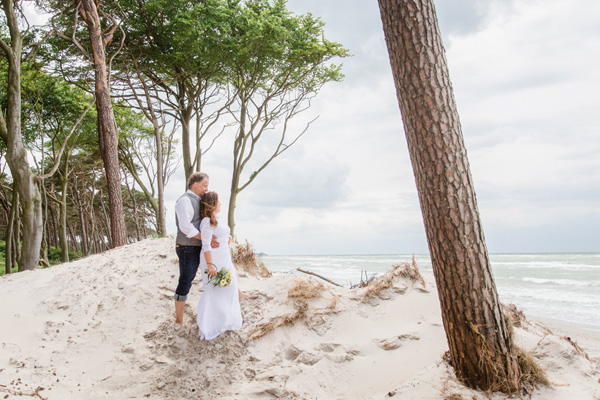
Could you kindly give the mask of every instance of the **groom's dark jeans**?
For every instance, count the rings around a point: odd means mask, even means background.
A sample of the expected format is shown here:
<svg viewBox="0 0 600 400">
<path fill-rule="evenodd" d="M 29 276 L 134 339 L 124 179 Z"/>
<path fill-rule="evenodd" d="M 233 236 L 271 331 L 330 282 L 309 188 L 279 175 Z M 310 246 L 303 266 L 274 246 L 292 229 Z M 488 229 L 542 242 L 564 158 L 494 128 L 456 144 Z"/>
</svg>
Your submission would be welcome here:
<svg viewBox="0 0 600 400">
<path fill-rule="evenodd" d="M 188 246 L 176 245 L 176 253 L 179 259 L 179 267 L 180 273 L 178 285 L 176 289 L 174 299 L 177 301 L 185 301 L 189 292 L 198 269 L 200 260 L 201 246 Z"/>
</svg>

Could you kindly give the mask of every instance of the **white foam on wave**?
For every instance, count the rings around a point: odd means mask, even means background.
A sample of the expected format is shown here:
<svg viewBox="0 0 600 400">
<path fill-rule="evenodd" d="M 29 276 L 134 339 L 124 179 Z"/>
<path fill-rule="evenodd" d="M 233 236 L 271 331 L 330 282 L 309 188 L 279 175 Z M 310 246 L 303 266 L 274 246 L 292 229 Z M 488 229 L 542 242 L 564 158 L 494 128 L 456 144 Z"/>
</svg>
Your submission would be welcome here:
<svg viewBox="0 0 600 400">
<path fill-rule="evenodd" d="M 600 302 L 600 254 L 583 254 L 518 254 L 490 255 L 495 282 L 502 302 L 514 303 L 525 312 L 542 317 L 557 319 L 600 330 L 600 315 L 598 309 Z M 362 271 L 366 271 L 369 277 L 373 274 L 380 275 L 395 264 L 412 261 L 412 255 L 387 255 L 275 256 L 265 256 L 260 258 L 272 272 L 287 273 L 301 267 L 329 278 L 343 285 L 360 282 Z M 427 274 L 432 273 L 431 261 L 428 255 L 413 255 L 422 273 Z"/>
<path fill-rule="evenodd" d="M 526 282 L 530 282 L 538 284 L 548 284 L 569 286 L 578 287 L 600 287 L 600 281 L 579 281 L 571 279 L 551 279 L 543 278 L 525 277 L 521 279 Z"/>
</svg>

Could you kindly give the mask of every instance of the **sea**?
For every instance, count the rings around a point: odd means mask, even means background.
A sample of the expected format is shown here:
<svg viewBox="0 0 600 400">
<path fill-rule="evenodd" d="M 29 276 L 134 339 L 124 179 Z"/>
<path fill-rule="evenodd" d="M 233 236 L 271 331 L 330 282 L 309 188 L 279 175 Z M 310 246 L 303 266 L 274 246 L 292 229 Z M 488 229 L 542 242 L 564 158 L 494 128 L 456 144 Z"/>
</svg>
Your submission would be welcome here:
<svg viewBox="0 0 600 400">
<path fill-rule="evenodd" d="M 505 304 L 513 304 L 527 315 L 535 316 L 600 331 L 600 253 L 543 253 L 541 254 L 490 254 L 490 260 L 500 301 Z M 287 274 L 299 268 L 319 274 L 345 286 L 357 284 L 367 276 L 381 275 L 394 265 L 404 262 L 412 262 L 413 256 L 421 273 L 433 275 L 431 261 L 429 255 L 328 255 L 306 256 L 283 256 L 261 255 L 260 259 L 273 274 Z"/>
</svg>

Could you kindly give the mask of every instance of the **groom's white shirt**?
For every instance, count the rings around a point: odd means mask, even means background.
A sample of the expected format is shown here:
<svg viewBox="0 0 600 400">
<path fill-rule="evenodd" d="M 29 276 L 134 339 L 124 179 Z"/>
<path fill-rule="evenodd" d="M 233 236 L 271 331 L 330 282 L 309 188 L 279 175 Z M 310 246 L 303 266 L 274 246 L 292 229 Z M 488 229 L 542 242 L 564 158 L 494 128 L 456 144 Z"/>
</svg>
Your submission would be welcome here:
<svg viewBox="0 0 600 400">
<path fill-rule="evenodd" d="M 179 198 L 175 205 L 175 211 L 177 218 L 180 231 L 189 238 L 196 236 L 199 232 L 197 228 L 193 226 L 191 222 L 194 216 L 194 210 L 190 200 L 187 196 L 183 196 Z M 199 198 L 201 198 L 190 190 L 185 193 Z"/>
</svg>

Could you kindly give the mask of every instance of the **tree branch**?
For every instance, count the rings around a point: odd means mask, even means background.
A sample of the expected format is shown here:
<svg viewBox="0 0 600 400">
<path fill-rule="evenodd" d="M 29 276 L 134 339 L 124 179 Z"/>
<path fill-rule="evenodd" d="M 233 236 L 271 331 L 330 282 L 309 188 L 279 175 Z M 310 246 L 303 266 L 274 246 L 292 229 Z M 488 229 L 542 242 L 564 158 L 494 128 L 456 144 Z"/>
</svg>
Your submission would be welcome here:
<svg viewBox="0 0 600 400">
<path fill-rule="evenodd" d="M 42 175 L 36 176 L 35 179 L 36 182 L 49 178 L 55 173 L 59 166 L 61 158 L 68 141 L 73 134 L 77 129 L 77 128 L 82 121 L 85 116 L 91 108 L 96 102 L 95 97 L 94 99 L 82 114 L 76 122 L 69 133 L 64 140 L 58 153 L 56 161 L 52 169 L 49 173 Z"/>
<path fill-rule="evenodd" d="M 305 270 L 301 268 L 297 268 L 297 271 L 310 275 L 315 276 L 327 282 L 339 287 L 343 287 L 343 286 L 321 275 L 310 271 Z"/>
<path fill-rule="evenodd" d="M 79 10 L 82 4 L 78 3 L 75 9 L 73 17 L 73 21 L 72 25 L 73 31 L 71 38 L 67 36 L 57 30 L 55 24 L 55 20 L 58 16 L 53 17 L 50 22 L 53 28 L 53 32 L 60 38 L 64 40 L 73 44 L 88 61 L 92 61 L 92 58 L 75 37 L 77 30 L 77 26 L 79 18 Z"/>
</svg>

